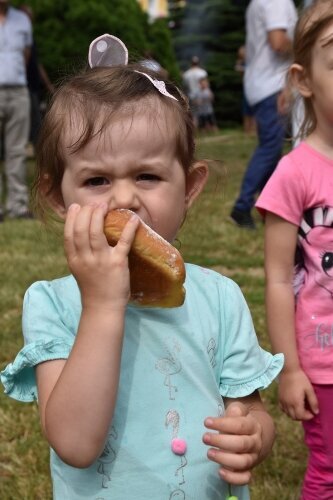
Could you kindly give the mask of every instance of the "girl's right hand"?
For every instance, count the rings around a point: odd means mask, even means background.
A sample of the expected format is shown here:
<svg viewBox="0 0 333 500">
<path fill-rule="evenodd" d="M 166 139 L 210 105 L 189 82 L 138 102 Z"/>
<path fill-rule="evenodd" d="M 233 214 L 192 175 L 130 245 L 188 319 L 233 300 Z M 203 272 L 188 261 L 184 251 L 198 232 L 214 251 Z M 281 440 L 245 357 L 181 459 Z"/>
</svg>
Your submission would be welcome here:
<svg viewBox="0 0 333 500">
<path fill-rule="evenodd" d="M 128 264 L 128 255 L 135 237 L 136 232 L 140 219 L 134 214 L 125 227 L 119 240 L 115 247 L 110 247 L 104 234 L 104 220 L 107 210 L 106 204 L 98 205 L 87 205 L 81 207 L 77 204 L 72 204 L 69 208 L 67 213 L 64 231 L 64 245 L 69 268 L 76 279 L 80 288 L 83 307 L 91 307 L 105 309 L 125 309 L 130 296 L 130 280 Z"/>
<path fill-rule="evenodd" d="M 299 369 L 291 372 L 282 372 L 279 376 L 279 399 L 281 409 L 290 417 L 295 420 L 309 420 L 319 413 L 318 401 L 311 383 L 303 370 Z"/>
</svg>

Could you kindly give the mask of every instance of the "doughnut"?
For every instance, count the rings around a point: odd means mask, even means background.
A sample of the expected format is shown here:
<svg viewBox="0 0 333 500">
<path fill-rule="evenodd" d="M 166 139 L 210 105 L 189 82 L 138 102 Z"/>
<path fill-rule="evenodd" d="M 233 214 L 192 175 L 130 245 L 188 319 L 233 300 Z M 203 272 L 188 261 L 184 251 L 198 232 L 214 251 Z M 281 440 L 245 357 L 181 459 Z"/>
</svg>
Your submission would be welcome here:
<svg viewBox="0 0 333 500">
<path fill-rule="evenodd" d="M 185 280 L 185 268 L 183 260 L 178 250 L 165 240 L 142 221 L 141 219 L 129 255 L 129 261 L 131 296 L 130 301 L 136 304 L 144 306 L 168 308 L 181 306 L 185 299 L 185 289 L 183 285 Z M 132 211 L 125 209 L 115 209 L 107 213 L 104 224 L 104 232 L 109 245 L 115 246 L 119 239 L 124 227 L 132 215 Z"/>
</svg>

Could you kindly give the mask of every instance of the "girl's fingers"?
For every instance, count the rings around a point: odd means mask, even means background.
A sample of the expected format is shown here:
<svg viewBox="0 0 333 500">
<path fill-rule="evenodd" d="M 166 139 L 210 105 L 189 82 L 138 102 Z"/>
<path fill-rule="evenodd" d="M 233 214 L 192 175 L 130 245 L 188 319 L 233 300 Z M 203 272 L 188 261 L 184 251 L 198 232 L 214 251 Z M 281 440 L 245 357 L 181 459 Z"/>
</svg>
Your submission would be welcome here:
<svg viewBox="0 0 333 500">
<path fill-rule="evenodd" d="M 136 232 L 138 228 L 140 220 L 138 216 L 134 214 L 130 219 L 125 226 L 117 244 L 114 248 L 114 251 L 123 255 L 128 255 L 135 237 Z"/>
<path fill-rule="evenodd" d="M 319 412 L 319 407 L 318 400 L 314 391 L 312 387 L 310 389 L 306 391 L 306 398 L 309 408 L 313 414 L 318 414 Z"/>
<path fill-rule="evenodd" d="M 210 448 L 207 453 L 208 458 L 216 463 L 233 470 L 240 471 L 246 471 L 251 469 L 254 465 L 255 461 L 258 456 L 257 454 L 245 453 L 238 454 L 236 453 L 229 453 L 218 449 Z"/>
<path fill-rule="evenodd" d="M 80 255 L 84 257 L 99 252 L 105 248 L 109 248 L 104 232 L 104 220 L 107 209 L 107 205 L 103 204 L 99 206 L 93 205 L 89 205 L 81 207 L 77 204 L 72 204 L 69 208 L 67 213 L 64 232 L 65 248 L 68 258 Z M 114 255 L 127 256 L 134 240 L 139 223 L 139 217 L 134 214 L 128 222 L 125 227 L 116 246 L 112 249 Z"/>
<path fill-rule="evenodd" d="M 77 215 L 80 210 L 80 206 L 77 204 L 72 204 L 68 209 L 64 229 L 64 245 L 66 254 L 69 259 L 73 257 L 76 253 L 75 245 L 73 236 L 74 230 L 74 226 Z"/>
<path fill-rule="evenodd" d="M 240 485 L 247 484 L 251 478 L 251 473 L 250 471 L 253 467 L 257 458 L 257 454 L 249 454 L 251 453 L 242 454 L 228 453 L 214 448 L 208 450 L 207 455 L 210 460 L 220 465 L 219 473 L 223 479 L 231 484 L 236 484 Z"/>
<path fill-rule="evenodd" d="M 214 430 L 223 434 L 246 435 L 250 435 L 256 432 L 257 427 L 257 422 L 253 418 L 249 418 L 246 416 L 227 416 L 227 412 L 223 417 L 209 417 L 205 420 L 204 425 L 209 429 Z"/>
<path fill-rule="evenodd" d="M 259 446 L 260 448 L 259 438 L 257 438 L 253 435 L 235 435 L 206 433 L 203 437 L 203 442 L 208 445 L 213 447 L 218 448 L 225 452 L 240 453 L 249 453 L 255 451 Z"/>
<path fill-rule="evenodd" d="M 73 230 L 74 243 L 76 250 L 79 254 L 88 254 L 91 252 L 90 237 L 90 227 L 92 215 L 96 207 L 93 205 L 86 205 L 81 208 L 76 217 Z"/>
<path fill-rule="evenodd" d="M 103 204 L 98 206 L 93 210 L 90 223 L 89 232 L 90 245 L 93 253 L 97 252 L 109 246 L 108 245 L 103 229 L 104 229 L 104 220 L 107 210 L 107 204 Z"/>
<path fill-rule="evenodd" d="M 232 485 L 232 484 L 237 485 L 245 485 L 249 483 L 251 479 L 251 472 L 249 471 L 237 472 L 224 468 L 220 468 L 219 473 L 223 479 L 224 480 Z"/>
</svg>

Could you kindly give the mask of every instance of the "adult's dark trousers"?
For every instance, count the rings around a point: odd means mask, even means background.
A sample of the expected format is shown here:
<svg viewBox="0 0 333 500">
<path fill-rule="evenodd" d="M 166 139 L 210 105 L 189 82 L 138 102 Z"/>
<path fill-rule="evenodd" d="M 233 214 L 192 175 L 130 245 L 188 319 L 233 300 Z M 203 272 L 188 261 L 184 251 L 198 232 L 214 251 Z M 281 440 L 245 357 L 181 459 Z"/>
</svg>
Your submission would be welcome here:
<svg viewBox="0 0 333 500">
<path fill-rule="evenodd" d="M 239 196 L 235 204 L 235 209 L 249 213 L 254 205 L 256 194 L 262 190 L 275 168 L 282 155 L 283 144 L 285 136 L 286 126 L 285 118 L 280 115 L 277 110 L 277 102 L 278 94 L 274 94 L 254 105 L 253 110 L 257 125 L 258 140 L 258 144 L 251 158 L 243 179 Z"/>
<path fill-rule="evenodd" d="M 39 92 L 30 90 L 29 92 L 30 96 L 30 128 L 29 141 L 35 146 L 36 146 L 39 133 L 42 121 L 41 113 L 40 108 L 40 103 Z"/>
</svg>

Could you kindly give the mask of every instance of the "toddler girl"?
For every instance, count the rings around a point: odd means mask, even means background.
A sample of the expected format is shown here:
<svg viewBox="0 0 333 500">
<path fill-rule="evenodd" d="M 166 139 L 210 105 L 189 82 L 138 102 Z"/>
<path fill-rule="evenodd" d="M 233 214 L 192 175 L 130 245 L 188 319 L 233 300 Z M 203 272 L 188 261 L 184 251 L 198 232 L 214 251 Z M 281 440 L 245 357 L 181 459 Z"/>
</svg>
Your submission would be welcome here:
<svg viewBox="0 0 333 500">
<path fill-rule="evenodd" d="M 41 281 L 33 284 L 26 293 L 23 312 L 24 347 L 13 362 L 2 373 L 2 381 L 9 395 L 24 402 L 38 398 L 42 428 L 51 448 L 51 467 L 55 500 L 109 499 L 116 500 L 178 499 L 225 500 L 232 485 L 232 494 L 247 500 L 250 470 L 269 453 L 274 439 L 274 426 L 257 393 L 275 378 L 282 366 L 282 355 L 273 356 L 259 347 L 248 309 L 239 288 L 230 280 L 212 271 L 190 264 L 186 265 L 186 298 L 183 306 L 171 309 L 140 307 L 130 303 L 128 256 L 140 218 L 170 243 L 174 240 L 188 210 L 204 186 L 207 178 L 207 164 L 194 161 L 193 126 L 186 99 L 173 84 L 159 81 L 155 74 L 142 67 L 126 66 L 126 49 L 120 41 L 104 35 L 92 43 L 89 60 L 93 68 L 73 78 L 57 91 L 45 119 L 38 150 L 36 190 L 38 208 L 44 220 L 50 208 L 64 221 L 64 245 L 71 275 L 49 282 Z M 104 218 L 108 210 L 126 207 L 134 212 L 117 245 L 110 248 L 103 233 Z"/>
<path fill-rule="evenodd" d="M 286 363 L 280 376 L 279 391 L 280 406 L 291 418 L 302 421 L 305 431 L 305 440 L 309 450 L 309 459 L 301 497 L 305 500 L 331 499 L 333 495 L 333 314 L 332 306 L 333 286 L 333 94 L 333 0 L 322 0 L 307 9 L 298 22 L 294 43 L 294 63 L 290 69 L 290 77 L 304 102 L 305 116 L 300 135 L 306 139 L 282 160 L 258 200 L 257 207 L 265 216 L 265 254 L 267 314 L 269 332 L 274 350 L 285 354 Z"/>
</svg>

